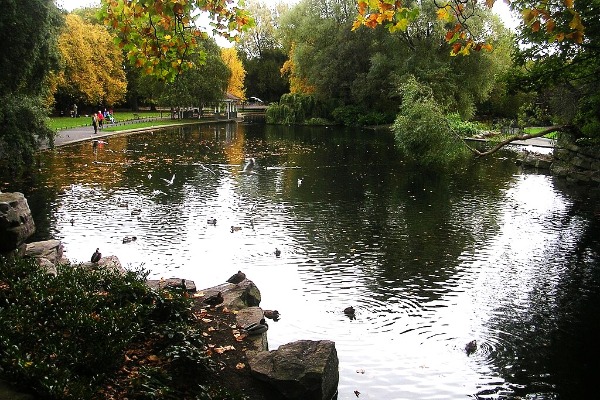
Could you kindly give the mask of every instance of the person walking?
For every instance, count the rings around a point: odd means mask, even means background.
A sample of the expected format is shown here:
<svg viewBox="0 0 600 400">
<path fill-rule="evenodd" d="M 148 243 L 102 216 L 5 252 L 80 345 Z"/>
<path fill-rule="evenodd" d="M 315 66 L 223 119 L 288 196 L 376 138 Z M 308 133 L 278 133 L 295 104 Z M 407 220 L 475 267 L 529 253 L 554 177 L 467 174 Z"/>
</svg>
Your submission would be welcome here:
<svg viewBox="0 0 600 400">
<path fill-rule="evenodd" d="M 94 134 L 97 134 L 98 128 L 98 118 L 97 114 L 93 113 L 92 116 L 92 123 L 94 130 Z"/>
<path fill-rule="evenodd" d="M 98 111 L 97 115 L 98 123 L 99 128 L 102 129 L 103 127 L 103 123 L 104 117 L 101 111 Z"/>
</svg>

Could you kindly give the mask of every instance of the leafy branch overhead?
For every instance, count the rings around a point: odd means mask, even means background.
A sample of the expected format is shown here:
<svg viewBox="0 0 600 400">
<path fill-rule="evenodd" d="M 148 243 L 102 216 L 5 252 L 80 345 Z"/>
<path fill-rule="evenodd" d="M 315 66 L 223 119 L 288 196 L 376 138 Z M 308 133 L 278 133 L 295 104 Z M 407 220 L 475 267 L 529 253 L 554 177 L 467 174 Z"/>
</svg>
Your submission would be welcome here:
<svg viewBox="0 0 600 400">
<path fill-rule="evenodd" d="M 235 1 L 229 0 L 102 0 L 100 15 L 105 24 L 116 32 L 118 45 L 125 51 L 128 61 L 148 75 L 170 81 L 182 71 L 195 67 L 194 62 L 203 62 L 202 47 L 198 45 L 199 41 L 207 38 L 209 34 L 235 40 L 238 34 L 252 25 L 252 19 L 244 9 L 244 0 Z M 201 57 L 190 57 L 195 54 Z"/>
<path fill-rule="evenodd" d="M 583 44 L 585 28 L 575 7 L 575 0 L 504 0 L 514 10 L 519 10 L 522 17 L 522 25 L 534 33 L 544 33 L 550 42 L 567 40 L 577 44 Z M 470 28 L 470 22 L 480 7 L 491 8 L 497 0 L 432 0 L 438 9 L 437 15 L 438 20 L 444 23 L 447 29 L 445 40 L 451 47 L 451 55 L 468 55 L 472 51 L 478 51 L 482 50 L 491 51 L 492 47 L 487 38 L 475 35 Z M 357 0 L 358 13 L 353 25 L 353 31 L 363 25 L 372 28 L 382 25 L 391 32 L 404 31 L 408 29 L 411 22 L 415 21 L 419 13 L 418 7 L 412 5 L 413 1 L 405 0 Z"/>
</svg>

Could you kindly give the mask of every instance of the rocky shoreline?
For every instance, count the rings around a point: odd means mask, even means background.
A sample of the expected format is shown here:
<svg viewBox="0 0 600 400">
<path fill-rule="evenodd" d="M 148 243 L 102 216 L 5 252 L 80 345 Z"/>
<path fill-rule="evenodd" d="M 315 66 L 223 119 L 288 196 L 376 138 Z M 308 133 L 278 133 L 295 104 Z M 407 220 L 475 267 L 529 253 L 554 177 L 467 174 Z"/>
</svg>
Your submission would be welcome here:
<svg viewBox="0 0 600 400">
<path fill-rule="evenodd" d="M 157 290 L 171 286 L 184 288 L 193 301 L 193 309 L 202 315 L 218 312 L 235 315 L 234 325 L 224 328 L 225 339 L 244 343 L 239 349 L 236 367 L 255 380 L 257 386 L 266 385 L 274 396 L 264 398 L 329 400 L 336 396 L 339 379 L 339 362 L 334 342 L 327 340 L 314 341 L 300 340 L 280 346 L 277 350 L 269 350 L 267 334 L 268 328 L 265 317 L 276 318 L 278 313 L 266 311 L 260 308 L 261 294 L 255 284 L 240 272 L 241 279 L 232 283 L 228 282 L 198 291 L 193 281 L 180 278 L 145 281 L 149 287 Z M 25 197 L 20 193 L 0 193 L 0 254 L 34 258 L 49 276 L 57 276 L 57 264 L 72 264 L 63 256 L 63 245 L 58 239 L 31 243 L 25 242 L 35 231 L 35 226 Z M 89 262 L 72 265 L 78 268 L 107 268 L 119 273 L 126 272 L 116 256 L 103 257 L 96 263 Z M 231 345 L 211 343 L 207 351 L 220 353 L 216 349 L 236 349 Z M 0 393 L 11 390 L 0 383 Z M 20 398 L 26 394 L 14 393 L 11 398 Z"/>
</svg>

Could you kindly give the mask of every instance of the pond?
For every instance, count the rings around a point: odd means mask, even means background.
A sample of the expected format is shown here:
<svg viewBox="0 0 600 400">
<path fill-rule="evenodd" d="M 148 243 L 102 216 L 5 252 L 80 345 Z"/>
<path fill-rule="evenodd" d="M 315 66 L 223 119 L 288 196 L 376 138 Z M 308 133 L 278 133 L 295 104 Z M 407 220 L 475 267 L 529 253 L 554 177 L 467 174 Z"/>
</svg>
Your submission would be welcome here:
<svg viewBox="0 0 600 400">
<path fill-rule="evenodd" d="M 240 269 L 261 289 L 263 309 L 279 309 L 282 319 L 269 325 L 269 348 L 300 339 L 329 339 L 335 341 L 340 361 L 339 399 L 372 399 L 566 399 L 591 397 L 597 370 L 600 299 L 600 213 L 590 190 L 579 190 L 549 176 L 518 169 L 512 151 L 464 165 L 450 172 L 428 171 L 405 162 L 395 148 L 392 134 L 382 131 L 233 124 L 211 124 L 117 136 L 94 148 L 89 141 L 40 154 L 40 173 L 24 187 L 7 188 L 26 193 L 37 227 L 36 239 L 62 239 L 68 259 L 86 262 L 98 246 L 103 255 L 116 255 L 127 268 L 150 270 L 150 278 L 175 277 L 193 280 L 200 289 L 220 284 Z M 242 171 L 248 156 L 256 159 L 254 170 Z M 351 320 L 342 311 L 352 305 L 357 317 Z M 474 339 L 478 347 L 469 355 L 464 347 Z M 122 238 L 133 236 L 138 240 L 125 243 Z M 206 223 L 216 217 L 216 226 Z"/>
</svg>

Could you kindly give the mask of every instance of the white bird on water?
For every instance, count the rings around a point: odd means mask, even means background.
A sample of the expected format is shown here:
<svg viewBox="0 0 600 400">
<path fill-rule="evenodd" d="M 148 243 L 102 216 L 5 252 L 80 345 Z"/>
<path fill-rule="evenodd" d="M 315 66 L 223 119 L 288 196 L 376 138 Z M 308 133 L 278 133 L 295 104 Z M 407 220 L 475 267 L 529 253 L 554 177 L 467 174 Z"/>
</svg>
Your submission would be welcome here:
<svg viewBox="0 0 600 400">
<path fill-rule="evenodd" d="M 160 178 L 163 179 L 167 184 L 168 185 L 172 185 L 174 183 L 175 175 L 174 173 L 172 177 L 170 180 L 168 180 L 164 178 Z"/>
</svg>

